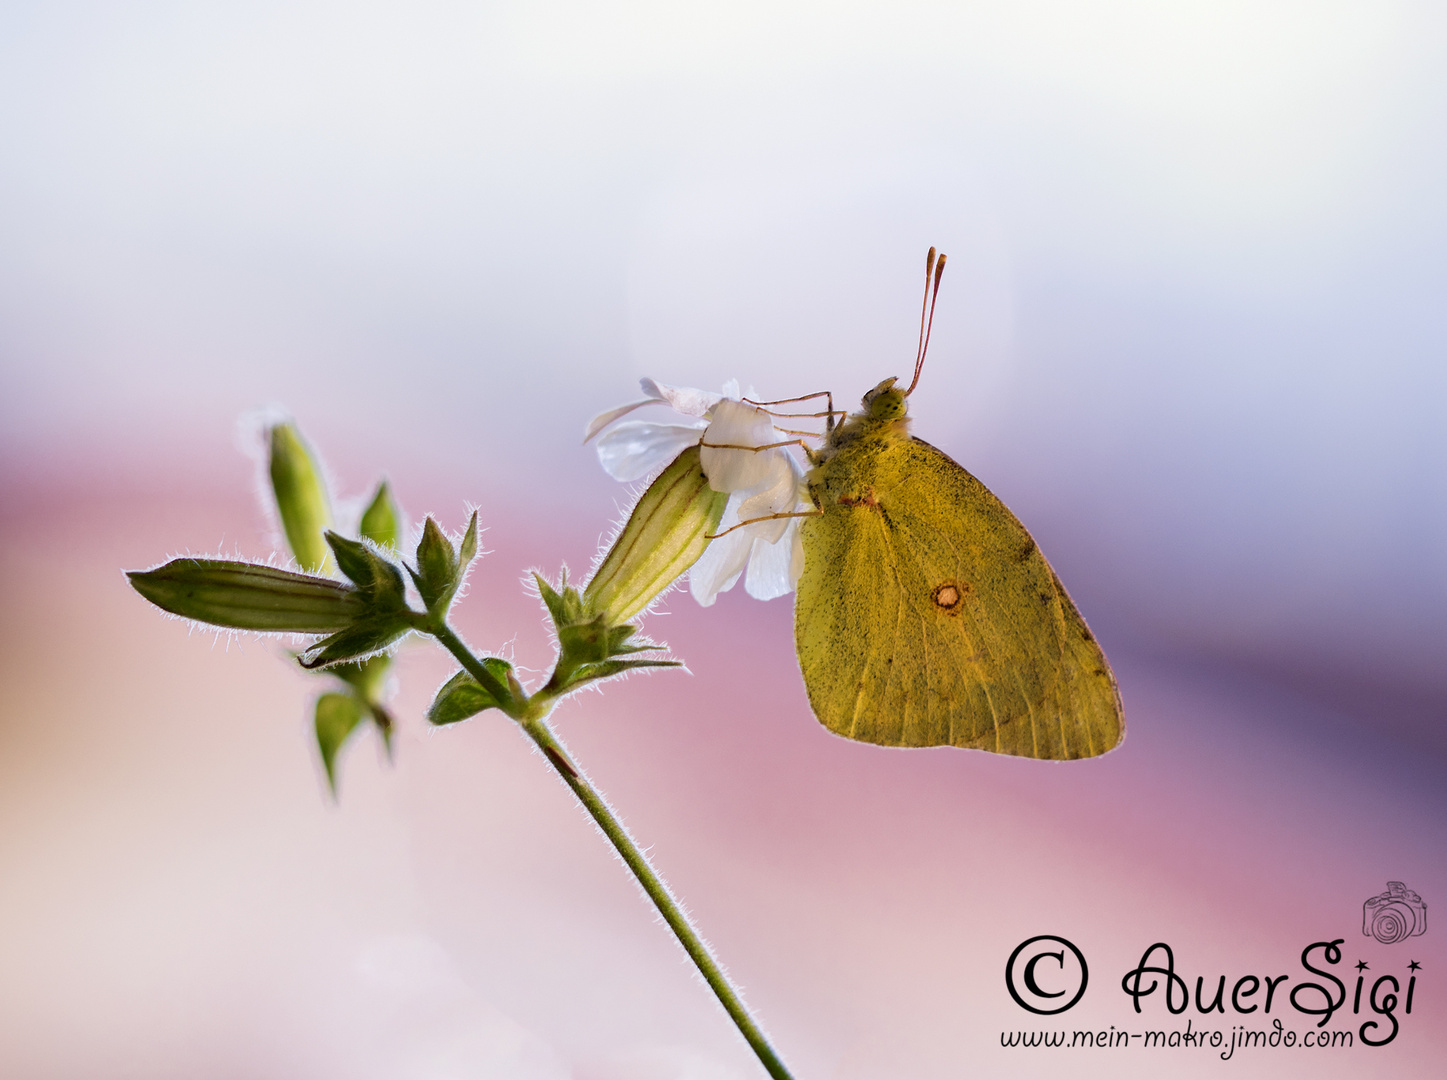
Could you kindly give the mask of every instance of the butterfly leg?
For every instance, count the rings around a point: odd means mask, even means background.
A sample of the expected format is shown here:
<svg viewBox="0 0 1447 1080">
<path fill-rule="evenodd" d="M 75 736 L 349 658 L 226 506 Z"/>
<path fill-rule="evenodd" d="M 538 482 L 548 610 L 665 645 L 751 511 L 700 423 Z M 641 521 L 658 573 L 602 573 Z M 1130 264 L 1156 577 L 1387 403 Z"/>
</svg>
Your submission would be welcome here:
<svg viewBox="0 0 1447 1080">
<path fill-rule="evenodd" d="M 798 446 L 808 452 L 810 448 L 800 439 L 792 439 L 772 443 L 757 445 L 714 443 L 700 441 L 699 445 L 703 448 L 724 449 L 733 449 L 753 451 L 758 451 L 789 446 Z"/>
<path fill-rule="evenodd" d="M 716 533 L 706 535 L 704 539 L 711 540 L 716 539 L 745 526 L 764 521 L 800 517 L 817 517 L 822 515 L 822 510 L 815 509 L 804 511 L 779 512 L 748 519 L 740 522 L 735 525 Z"/>
<path fill-rule="evenodd" d="M 745 398 L 744 403 L 762 408 L 771 415 L 784 418 L 818 418 L 822 416 L 826 419 L 826 435 L 835 426 L 835 417 L 843 414 L 833 409 L 831 391 L 821 391 L 798 397 L 768 401 L 756 401 Z M 826 411 L 822 413 L 788 413 L 776 412 L 765 407 L 811 400 L 824 395 L 827 403 Z"/>
</svg>

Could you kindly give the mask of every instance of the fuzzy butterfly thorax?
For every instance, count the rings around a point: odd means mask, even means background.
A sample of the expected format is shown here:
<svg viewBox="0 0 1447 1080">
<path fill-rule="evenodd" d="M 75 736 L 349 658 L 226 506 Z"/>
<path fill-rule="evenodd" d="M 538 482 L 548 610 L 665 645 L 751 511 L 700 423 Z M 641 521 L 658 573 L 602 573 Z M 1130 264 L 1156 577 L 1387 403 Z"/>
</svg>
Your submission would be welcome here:
<svg viewBox="0 0 1447 1080">
<path fill-rule="evenodd" d="M 867 485 L 868 477 L 856 477 L 857 465 L 866 465 L 896 442 L 909 437 L 906 397 L 895 385 L 897 379 L 893 377 L 884 380 L 863 396 L 863 411 L 851 414 L 828 430 L 824 445 L 808 454 L 813 468 L 805 479 L 816 508 L 822 508 L 823 501 L 856 500 L 860 493 L 847 490 L 854 480 Z"/>
</svg>

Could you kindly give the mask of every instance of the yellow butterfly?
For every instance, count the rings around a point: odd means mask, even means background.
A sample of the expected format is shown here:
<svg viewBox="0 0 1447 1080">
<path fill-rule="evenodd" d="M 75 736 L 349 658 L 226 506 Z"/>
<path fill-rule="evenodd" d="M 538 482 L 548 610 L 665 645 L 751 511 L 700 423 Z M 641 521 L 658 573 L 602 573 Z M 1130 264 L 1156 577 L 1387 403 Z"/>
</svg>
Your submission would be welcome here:
<svg viewBox="0 0 1447 1080">
<path fill-rule="evenodd" d="M 836 425 L 830 412 L 824 445 L 809 452 L 808 492 L 816 511 L 800 523 L 804 559 L 795 610 L 796 648 L 811 708 L 827 729 L 852 739 L 892 746 L 951 745 L 1043 759 L 1072 759 L 1102 754 L 1116 746 L 1124 735 L 1124 719 L 1115 679 L 1106 658 L 1068 594 L 1025 527 L 982 483 L 938 449 L 908 434 L 907 399 L 917 381 L 929 340 L 923 316 L 914 382 L 902 391 L 888 378 L 863 396 L 863 409 Z M 927 262 L 926 299 L 932 277 L 936 297 L 945 259 L 931 248 Z"/>
</svg>

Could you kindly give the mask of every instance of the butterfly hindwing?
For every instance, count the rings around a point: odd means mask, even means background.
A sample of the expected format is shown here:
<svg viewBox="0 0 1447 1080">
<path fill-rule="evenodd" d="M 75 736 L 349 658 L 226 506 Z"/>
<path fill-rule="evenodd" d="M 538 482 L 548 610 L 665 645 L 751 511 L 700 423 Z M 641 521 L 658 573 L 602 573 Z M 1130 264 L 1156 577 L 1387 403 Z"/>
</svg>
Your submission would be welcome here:
<svg viewBox="0 0 1447 1080">
<path fill-rule="evenodd" d="M 822 513 L 802 523 L 805 564 L 796 607 L 796 645 L 810 701 L 819 720 L 838 734 L 868 742 L 902 746 L 952 745 L 1041 758 L 1073 758 L 1102 753 L 1120 740 L 1121 714 L 1108 664 L 1025 527 L 975 478 L 937 449 L 914 438 L 864 438 L 841 446 L 818 468 L 813 488 Z"/>
</svg>

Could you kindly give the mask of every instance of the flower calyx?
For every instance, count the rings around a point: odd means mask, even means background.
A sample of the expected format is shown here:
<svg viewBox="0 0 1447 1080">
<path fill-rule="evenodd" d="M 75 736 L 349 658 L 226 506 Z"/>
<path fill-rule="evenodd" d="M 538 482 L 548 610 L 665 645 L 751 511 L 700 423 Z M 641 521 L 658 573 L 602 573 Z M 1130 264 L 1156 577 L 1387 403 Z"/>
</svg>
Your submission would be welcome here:
<svg viewBox="0 0 1447 1080">
<path fill-rule="evenodd" d="M 589 609 L 617 624 L 625 623 L 643 611 L 704 554 L 725 510 L 729 495 L 714 489 L 701 468 L 701 448 L 696 444 L 681 451 L 644 492 L 586 586 L 582 599 Z"/>
<path fill-rule="evenodd" d="M 429 614 L 437 618 L 443 618 L 462 583 L 477 550 L 477 515 L 474 510 L 461 542 L 456 549 L 431 516 L 426 519 L 416 552 L 416 570 L 408 565 L 407 569 Z"/>
<path fill-rule="evenodd" d="M 324 533 L 330 522 L 328 494 L 316 462 L 299 432 L 289 423 L 270 429 L 269 475 L 273 497 L 288 543 L 300 565 L 333 569 L 335 563 Z M 384 652 L 361 659 L 336 663 L 317 673 L 336 677 L 338 688 L 321 694 L 314 703 L 314 730 L 319 753 L 333 798 L 338 792 L 337 762 L 342 748 L 368 718 L 380 734 L 389 759 L 392 751 L 393 716 L 385 705 L 387 674 L 393 658 Z M 386 480 L 380 481 L 359 522 L 359 536 L 380 548 L 396 549 L 401 528 L 401 515 Z M 319 545 L 322 558 L 314 552 Z"/>
<path fill-rule="evenodd" d="M 416 615 L 407 607 L 404 581 L 400 570 L 370 545 L 327 531 L 325 537 L 343 574 L 351 580 L 364 609 L 363 614 L 348 627 L 315 643 L 301 653 L 298 659 L 302 666 L 311 670 L 362 659 L 381 652 L 416 626 Z"/>
<path fill-rule="evenodd" d="M 621 675 L 640 668 L 682 666 L 676 661 L 628 658 L 638 653 L 662 650 L 666 647 L 646 641 L 631 641 L 637 631 L 636 626 L 619 623 L 611 612 L 597 609 L 587 595 L 568 585 L 565 572 L 556 588 L 538 574 L 533 574 L 540 596 L 553 622 L 558 644 L 558 657 L 552 675 L 539 696 L 557 697 L 589 682 Z"/>
</svg>

